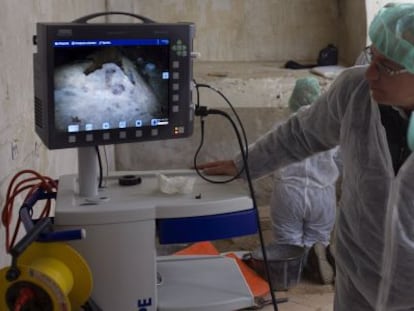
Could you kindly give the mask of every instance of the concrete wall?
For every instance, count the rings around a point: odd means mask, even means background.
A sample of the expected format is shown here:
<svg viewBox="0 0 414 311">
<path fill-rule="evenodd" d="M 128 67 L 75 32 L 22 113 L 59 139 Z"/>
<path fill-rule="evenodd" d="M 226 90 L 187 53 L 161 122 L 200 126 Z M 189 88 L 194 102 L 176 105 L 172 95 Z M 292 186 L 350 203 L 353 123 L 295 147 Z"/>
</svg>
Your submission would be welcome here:
<svg viewBox="0 0 414 311">
<path fill-rule="evenodd" d="M 0 203 L 3 208 L 7 188 L 12 176 L 22 169 L 32 169 L 53 177 L 66 172 L 72 172 L 76 164 L 73 151 L 47 151 L 34 133 L 33 117 L 32 64 L 32 54 L 34 50 L 32 39 L 37 21 L 59 21 L 70 20 L 87 12 L 92 12 L 99 8 L 104 9 L 105 2 L 100 0 L 80 1 L 33 1 L 29 0 L 19 1 L 7 0 L 2 2 L 0 13 L 0 65 L 1 69 L 0 76 L 0 165 L 1 169 L 0 180 Z M 4 247 L 4 227 L 2 226 L 0 233 L 0 267 L 10 263 L 6 259 Z M 16 208 L 20 205 L 18 200 Z"/>
<path fill-rule="evenodd" d="M 337 28 L 326 26 L 334 24 L 337 17 L 337 8 L 336 1 L 326 0 L 299 0 L 294 1 L 278 0 L 257 1 L 249 0 L 194 1 L 190 0 L 180 1 L 161 1 L 165 6 L 166 10 L 153 11 L 153 2 L 149 0 L 135 2 L 134 10 L 150 16 L 157 20 L 177 20 L 196 21 L 198 31 L 194 46 L 201 52 L 203 60 L 223 61 L 236 60 L 250 61 L 255 60 L 269 60 L 284 61 L 289 58 L 304 60 L 314 60 L 319 50 L 329 43 L 337 43 Z"/>
<path fill-rule="evenodd" d="M 195 40 L 195 49 L 202 53 L 202 60 L 211 61 L 272 61 L 285 62 L 290 59 L 295 60 L 312 62 L 316 60 L 319 50 L 331 42 L 340 48 L 340 58 L 348 64 L 348 60 L 356 57 L 361 47 L 361 37 L 364 37 L 365 24 L 365 1 L 359 0 L 295 0 L 291 1 L 281 0 L 243 0 L 206 0 L 202 1 L 184 0 L 160 0 L 160 9 L 154 11 L 153 0 L 144 0 L 138 2 L 109 5 L 108 9 L 120 8 L 142 14 L 158 21 L 192 21 L 197 23 L 197 36 Z"/>
<path fill-rule="evenodd" d="M 47 151 L 35 134 L 33 128 L 32 55 L 35 49 L 32 44 L 32 39 L 35 29 L 35 23 L 39 21 L 70 21 L 78 17 L 100 11 L 123 10 L 147 16 L 158 21 L 193 21 L 197 24 L 196 50 L 201 51 L 203 61 L 271 61 L 279 64 L 291 59 L 302 61 L 315 61 L 319 50 L 329 43 L 337 44 L 344 60 L 353 59 L 355 51 L 360 49 L 359 39 L 355 42 L 344 35 L 349 32 L 349 28 L 364 29 L 366 22 L 364 15 L 364 0 L 183 0 L 86 0 L 3 0 L 0 12 L 0 99 L 0 168 L 0 202 L 3 207 L 7 187 L 12 177 L 20 170 L 30 168 L 52 177 L 57 177 L 62 174 L 76 172 L 77 163 L 75 150 Z M 0 231 L 0 267 L 10 264 L 4 250 L 4 227 Z M 357 15 L 361 20 L 352 19 Z M 363 29 L 360 36 L 364 38 Z M 356 15 L 349 13 L 357 11 Z"/>
<path fill-rule="evenodd" d="M 347 65 L 352 65 L 362 50 L 366 45 L 366 34 L 367 30 L 365 5 L 364 1 L 358 0 L 339 1 L 339 40 L 338 44 L 341 61 Z"/>
</svg>

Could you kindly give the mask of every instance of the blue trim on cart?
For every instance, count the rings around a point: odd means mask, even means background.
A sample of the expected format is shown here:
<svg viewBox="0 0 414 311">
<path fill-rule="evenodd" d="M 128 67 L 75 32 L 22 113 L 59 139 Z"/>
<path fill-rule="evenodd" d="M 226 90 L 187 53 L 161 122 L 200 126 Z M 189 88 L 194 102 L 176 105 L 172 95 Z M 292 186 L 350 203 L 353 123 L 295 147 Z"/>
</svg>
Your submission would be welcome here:
<svg viewBox="0 0 414 311">
<path fill-rule="evenodd" d="M 253 234 L 257 233 L 258 228 L 257 225 L 256 208 L 243 211 L 206 216 L 189 217 L 177 218 L 159 219 L 157 221 L 158 236 L 160 244 L 185 243 L 215 240 Z"/>
</svg>

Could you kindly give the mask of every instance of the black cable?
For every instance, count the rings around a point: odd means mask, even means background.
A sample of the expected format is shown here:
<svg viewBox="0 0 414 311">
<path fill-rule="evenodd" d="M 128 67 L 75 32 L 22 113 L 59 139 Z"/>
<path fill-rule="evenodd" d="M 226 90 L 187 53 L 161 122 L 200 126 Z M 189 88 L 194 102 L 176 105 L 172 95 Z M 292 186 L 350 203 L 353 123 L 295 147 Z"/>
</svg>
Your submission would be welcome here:
<svg viewBox="0 0 414 311">
<path fill-rule="evenodd" d="M 209 114 L 207 108 L 204 106 L 200 106 L 200 100 L 199 87 L 207 88 L 212 90 L 221 96 L 229 106 L 235 116 L 242 131 L 244 143 L 243 150 L 245 150 L 246 158 L 248 157 L 248 149 L 247 136 L 241 120 L 236 111 L 231 103 L 223 93 L 217 89 L 210 86 L 206 84 L 198 84 L 194 79 L 193 81 L 196 87 L 196 97 L 197 95 L 196 104 L 195 115 L 200 117 L 201 122 L 200 126 L 201 132 L 201 136 L 200 143 L 198 147 L 194 156 L 193 163 L 194 168 L 199 176 L 203 179 L 209 182 L 214 183 L 227 183 L 232 181 L 240 177 L 244 170 L 244 164 L 240 169 L 236 175 L 226 180 L 216 181 L 209 178 L 202 174 L 197 167 L 197 161 L 198 155 L 204 143 L 204 125 L 203 118 Z M 236 131 L 238 132 L 237 127 L 234 122 L 230 117 L 229 120 L 232 124 Z M 212 111 L 211 114 L 215 114 Z"/>
<path fill-rule="evenodd" d="M 87 23 L 88 20 L 94 18 L 102 16 L 111 15 L 125 15 L 129 16 L 134 17 L 141 20 L 144 23 L 156 23 L 155 21 L 148 18 L 144 16 L 132 13 L 119 11 L 112 11 L 108 12 L 101 12 L 95 13 L 78 18 L 72 21 L 72 23 Z"/>
<path fill-rule="evenodd" d="M 234 107 L 225 95 L 219 90 L 209 85 L 205 84 L 196 84 L 197 94 L 197 104 L 199 100 L 199 95 L 198 88 L 207 88 L 212 90 L 218 94 L 223 98 L 230 108 L 235 116 L 242 131 L 243 136 L 244 140 L 244 148 L 246 155 L 247 159 L 248 157 L 248 149 L 247 136 L 241 120 L 236 111 Z"/>
<path fill-rule="evenodd" d="M 244 165 L 243 168 L 236 175 L 229 178 L 225 180 L 214 180 L 209 178 L 205 175 L 202 174 L 197 165 L 197 159 L 198 155 L 202 148 L 204 141 L 204 120 L 205 119 L 201 118 L 200 130 L 201 134 L 200 143 L 195 153 L 193 160 L 193 165 L 196 172 L 201 178 L 211 183 L 219 184 L 223 184 L 231 182 L 240 177 L 240 176 L 244 170 Z M 232 123 L 233 127 L 235 127 L 234 121 L 230 119 Z"/>
<path fill-rule="evenodd" d="M 107 151 L 106 146 L 105 144 L 103 147 L 104 152 L 105 164 L 106 173 L 105 176 L 108 177 L 109 173 L 109 164 Z M 106 187 L 106 183 L 101 186 L 104 188 Z"/>
<path fill-rule="evenodd" d="M 82 309 L 85 311 L 103 311 L 103 309 L 90 297 L 86 303 L 82 306 Z"/>
<path fill-rule="evenodd" d="M 260 221 L 260 217 L 255 196 L 253 185 L 249 170 L 247 158 L 247 154 L 245 152 L 240 134 L 234 122 L 229 115 L 225 112 L 220 110 L 214 109 L 207 110 L 207 114 L 214 114 L 221 115 L 228 119 L 232 125 L 235 131 L 241 152 L 245 170 L 246 178 L 248 184 L 249 190 L 253 205 L 253 209 L 255 209 L 256 220 L 257 224 L 260 243 L 263 255 L 266 276 L 269 284 L 271 297 L 273 306 L 275 311 L 278 310 L 276 298 L 273 289 L 273 283 L 271 277 L 270 272 L 266 250 Z M 202 176 L 203 179 L 207 180 Z"/>
<path fill-rule="evenodd" d="M 248 184 L 250 195 L 252 199 L 253 207 L 256 212 L 256 221 L 258 229 L 261 248 L 263 255 L 266 276 L 269 284 L 272 303 L 275 311 L 278 311 L 277 302 L 273 288 L 273 283 L 271 278 L 270 271 L 265 244 L 260 221 L 260 217 L 255 196 L 253 185 L 248 166 L 248 148 L 247 137 L 242 123 L 238 115 L 233 106 L 224 94 L 220 91 L 206 84 L 198 84 L 194 79 L 193 81 L 196 86 L 196 94 L 197 98 L 196 105 L 196 115 L 200 116 L 201 124 L 200 123 L 201 135 L 200 143 L 194 157 L 194 167 L 198 175 L 203 179 L 209 182 L 216 183 L 224 183 L 217 181 L 213 181 L 201 174 L 197 168 L 197 157 L 204 143 L 204 117 L 212 114 L 221 115 L 229 120 L 235 132 L 238 141 L 243 162 L 243 168 L 238 173 L 235 178 L 232 178 L 224 182 L 229 182 L 239 177 L 244 169 Z M 219 94 L 226 102 L 230 107 L 237 119 L 240 127 L 242 130 L 244 141 L 244 146 L 237 127 L 232 118 L 226 113 L 220 110 L 214 109 L 208 109 L 204 106 L 200 106 L 200 99 L 199 88 L 204 87 L 212 90 Z"/>
<path fill-rule="evenodd" d="M 102 188 L 103 175 L 103 171 L 101 155 L 100 156 L 99 146 L 96 145 L 95 148 L 97 156 L 99 168 L 99 183 L 98 187 L 99 189 Z"/>
</svg>

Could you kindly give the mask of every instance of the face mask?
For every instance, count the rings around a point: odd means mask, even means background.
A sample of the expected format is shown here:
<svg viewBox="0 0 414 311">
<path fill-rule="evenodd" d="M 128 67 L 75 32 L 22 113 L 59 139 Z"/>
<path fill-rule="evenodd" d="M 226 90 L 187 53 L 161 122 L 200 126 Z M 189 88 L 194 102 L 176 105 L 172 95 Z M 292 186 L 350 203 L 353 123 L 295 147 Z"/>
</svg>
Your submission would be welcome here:
<svg viewBox="0 0 414 311">
<path fill-rule="evenodd" d="M 409 147 L 411 151 L 414 151 L 414 120 L 413 113 L 411 113 L 408 129 L 407 134 L 407 142 Z"/>
</svg>

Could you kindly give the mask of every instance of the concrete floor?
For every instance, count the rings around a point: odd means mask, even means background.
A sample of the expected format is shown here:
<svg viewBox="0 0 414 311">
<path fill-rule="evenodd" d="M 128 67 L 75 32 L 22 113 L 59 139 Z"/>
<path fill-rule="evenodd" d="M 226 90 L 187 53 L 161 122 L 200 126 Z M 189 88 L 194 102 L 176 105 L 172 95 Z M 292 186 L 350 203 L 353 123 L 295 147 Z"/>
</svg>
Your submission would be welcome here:
<svg viewBox="0 0 414 311">
<path fill-rule="evenodd" d="M 302 276 L 300 283 L 286 291 L 279 291 L 275 292 L 277 298 L 288 298 L 288 301 L 283 303 L 278 304 L 278 311 L 332 311 L 333 307 L 334 285 L 322 285 L 306 279 Z M 240 237 L 226 240 L 222 240 L 213 242 L 220 251 L 251 251 L 260 245 L 258 234 L 250 236 Z M 272 240 L 271 227 L 269 216 L 269 209 L 267 205 L 259 206 L 259 211 L 264 241 L 267 243 Z M 273 305 L 266 305 L 259 310 L 268 311 L 273 311 L 274 309 Z"/>
<path fill-rule="evenodd" d="M 278 304 L 278 311 L 333 311 L 333 285 L 322 285 L 311 283 L 307 281 L 302 281 L 301 283 L 285 292 L 276 292 L 276 298 L 288 297 L 288 302 Z M 270 311 L 274 310 L 273 305 L 268 305 L 260 309 L 264 311 Z"/>
</svg>

